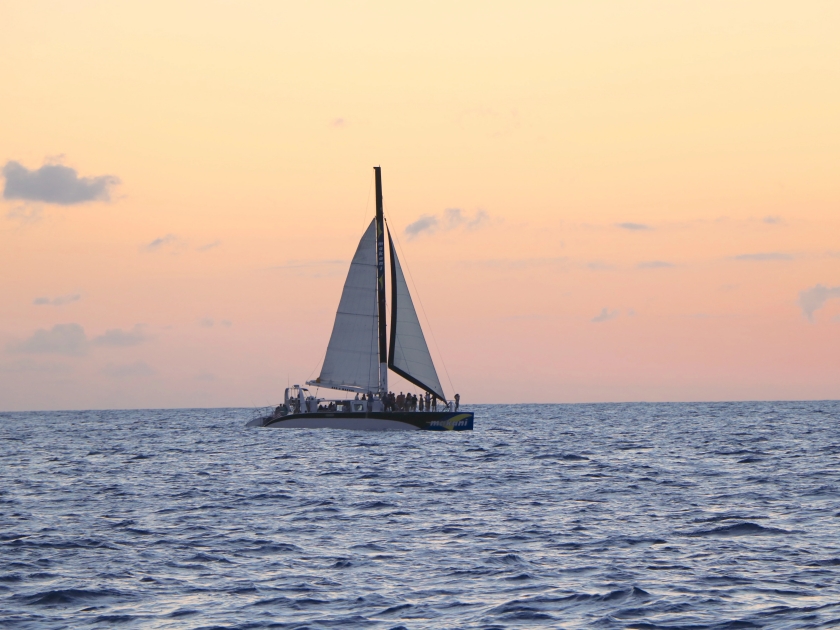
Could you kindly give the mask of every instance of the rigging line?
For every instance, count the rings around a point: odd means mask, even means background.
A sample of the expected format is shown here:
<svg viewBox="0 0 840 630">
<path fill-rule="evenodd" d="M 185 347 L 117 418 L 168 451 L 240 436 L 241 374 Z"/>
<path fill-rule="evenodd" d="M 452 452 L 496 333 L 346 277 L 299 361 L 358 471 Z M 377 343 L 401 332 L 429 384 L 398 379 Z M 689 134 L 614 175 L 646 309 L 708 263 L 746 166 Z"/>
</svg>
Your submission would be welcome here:
<svg viewBox="0 0 840 630">
<path fill-rule="evenodd" d="M 432 337 L 434 345 L 443 365 L 446 375 L 453 393 L 456 391 L 452 382 L 442 353 L 440 350 L 429 319 L 424 308 L 420 294 L 413 279 L 408 262 L 400 243 L 398 237 L 394 237 L 408 273 L 410 279 L 416 296 L 421 306 L 427 326 Z M 385 208 L 383 203 L 383 216 L 385 213 Z"/>
<path fill-rule="evenodd" d="M 375 176 L 371 175 L 369 183 L 369 188 L 363 216 L 362 228 L 360 229 L 364 230 L 369 206 L 371 192 Z"/>
</svg>

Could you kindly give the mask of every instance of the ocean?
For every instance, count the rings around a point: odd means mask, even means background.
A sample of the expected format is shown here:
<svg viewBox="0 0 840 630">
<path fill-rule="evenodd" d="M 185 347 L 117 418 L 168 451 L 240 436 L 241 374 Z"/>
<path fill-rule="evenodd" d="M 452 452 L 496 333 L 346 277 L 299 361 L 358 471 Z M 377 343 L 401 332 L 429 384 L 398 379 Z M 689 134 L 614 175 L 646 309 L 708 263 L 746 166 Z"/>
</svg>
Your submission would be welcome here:
<svg viewBox="0 0 840 630">
<path fill-rule="evenodd" d="M 4 628 L 591 628 L 840 628 L 840 402 L 530 405 L 475 405 L 475 432 L 367 432 L 243 428 L 252 410 L 213 409 L 0 413 L 0 625 Z"/>
</svg>

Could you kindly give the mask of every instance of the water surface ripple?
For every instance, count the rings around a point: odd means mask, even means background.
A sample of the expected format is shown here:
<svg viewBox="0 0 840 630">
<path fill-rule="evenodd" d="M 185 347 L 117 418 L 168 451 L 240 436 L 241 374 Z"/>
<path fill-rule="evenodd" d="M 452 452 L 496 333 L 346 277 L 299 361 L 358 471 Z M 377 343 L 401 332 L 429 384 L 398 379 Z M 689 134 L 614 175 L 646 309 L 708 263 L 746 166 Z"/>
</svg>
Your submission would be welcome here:
<svg viewBox="0 0 840 630">
<path fill-rule="evenodd" d="M 0 413 L 0 618 L 4 627 L 321 628 L 815 628 L 840 626 L 840 402 L 636 404 L 476 406 L 476 432 L 375 433 L 242 428 L 251 412 L 233 409 Z"/>
</svg>

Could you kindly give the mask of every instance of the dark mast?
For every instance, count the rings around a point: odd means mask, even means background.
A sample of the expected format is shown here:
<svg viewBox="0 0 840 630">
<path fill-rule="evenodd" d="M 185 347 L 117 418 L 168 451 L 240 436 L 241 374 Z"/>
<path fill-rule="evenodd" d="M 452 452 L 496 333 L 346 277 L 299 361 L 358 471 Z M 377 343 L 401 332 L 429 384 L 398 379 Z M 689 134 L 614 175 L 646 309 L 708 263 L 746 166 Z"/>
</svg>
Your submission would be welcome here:
<svg viewBox="0 0 840 630">
<path fill-rule="evenodd" d="M 381 176 L 381 166 L 374 167 L 376 192 L 376 232 L 377 268 L 378 319 L 379 333 L 380 393 L 387 393 L 387 365 L 386 316 L 385 273 L 384 228 L 384 221 Z"/>
</svg>

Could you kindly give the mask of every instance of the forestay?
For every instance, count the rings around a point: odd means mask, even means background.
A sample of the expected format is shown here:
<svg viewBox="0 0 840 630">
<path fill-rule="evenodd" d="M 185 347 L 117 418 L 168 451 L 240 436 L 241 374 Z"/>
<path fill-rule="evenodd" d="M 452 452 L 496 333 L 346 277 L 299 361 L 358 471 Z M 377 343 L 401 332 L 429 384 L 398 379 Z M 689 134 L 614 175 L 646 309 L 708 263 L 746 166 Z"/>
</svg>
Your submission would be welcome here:
<svg viewBox="0 0 840 630">
<path fill-rule="evenodd" d="M 388 367 L 411 382 L 445 400 L 442 388 L 431 356 L 403 273 L 396 253 L 393 240 L 389 232 L 391 271 L 391 324 Z"/>
<path fill-rule="evenodd" d="M 337 388 L 352 388 L 359 391 L 377 391 L 379 378 L 377 297 L 376 289 L 377 277 L 376 228 L 374 219 L 362 237 L 350 266 L 320 376 L 309 384 Z"/>
</svg>

